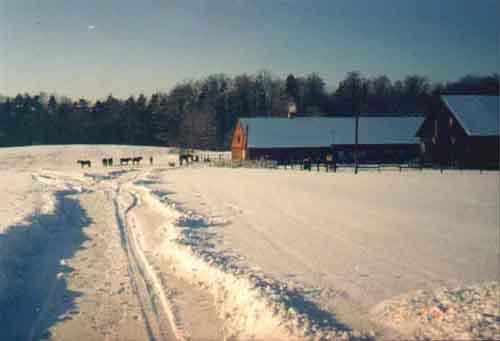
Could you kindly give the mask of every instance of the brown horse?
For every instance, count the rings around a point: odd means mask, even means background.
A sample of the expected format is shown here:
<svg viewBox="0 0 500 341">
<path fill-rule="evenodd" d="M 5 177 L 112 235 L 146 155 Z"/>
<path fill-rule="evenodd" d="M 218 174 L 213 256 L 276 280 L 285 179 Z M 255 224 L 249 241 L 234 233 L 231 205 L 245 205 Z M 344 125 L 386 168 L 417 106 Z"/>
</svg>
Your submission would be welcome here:
<svg viewBox="0 0 500 341">
<path fill-rule="evenodd" d="M 77 163 L 81 165 L 81 168 L 84 168 L 86 166 L 90 168 L 91 166 L 91 161 L 89 160 L 78 160 Z"/>
<path fill-rule="evenodd" d="M 120 158 L 120 163 L 121 167 L 123 165 L 128 165 L 128 163 L 133 159 L 129 158 Z"/>
<path fill-rule="evenodd" d="M 193 161 L 194 157 L 194 155 L 190 153 L 185 153 L 187 154 L 179 154 L 179 165 L 182 166 L 185 161 L 187 165 L 188 164 Z"/>
<path fill-rule="evenodd" d="M 138 164 L 140 164 L 141 160 L 142 162 L 143 157 L 139 156 L 141 157 L 136 157 L 132 158 L 132 163 L 133 165 Z"/>
</svg>

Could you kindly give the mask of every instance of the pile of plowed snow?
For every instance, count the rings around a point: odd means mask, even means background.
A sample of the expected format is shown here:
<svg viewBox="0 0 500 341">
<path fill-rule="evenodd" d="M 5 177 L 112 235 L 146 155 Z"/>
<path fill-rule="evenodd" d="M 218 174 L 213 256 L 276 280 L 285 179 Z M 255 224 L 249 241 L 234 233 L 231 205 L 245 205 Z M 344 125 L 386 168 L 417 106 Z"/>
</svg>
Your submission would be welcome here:
<svg viewBox="0 0 500 341">
<path fill-rule="evenodd" d="M 214 297 L 221 318 L 225 321 L 227 337 L 266 339 L 370 339 L 369 335 L 363 335 L 335 321 L 330 314 L 322 311 L 304 297 L 303 288 L 290 286 L 290 284 L 272 278 L 255 268 L 250 268 L 239 261 L 238 256 L 229 254 L 225 251 L 218 251 L 210 246 L 210 238 L 195 228 L 201 225 L 207 226 L 223 223 L 220 219 L 200 216 L 191 211 L 184 211 L 164 196 L 139 185 L 134 187 L 146 195 L 143 197 L 165 215 L 163 256 L 168 258 L 171 263 L 173 272 L 181 278 L 209 290 Z"/>
</svg>

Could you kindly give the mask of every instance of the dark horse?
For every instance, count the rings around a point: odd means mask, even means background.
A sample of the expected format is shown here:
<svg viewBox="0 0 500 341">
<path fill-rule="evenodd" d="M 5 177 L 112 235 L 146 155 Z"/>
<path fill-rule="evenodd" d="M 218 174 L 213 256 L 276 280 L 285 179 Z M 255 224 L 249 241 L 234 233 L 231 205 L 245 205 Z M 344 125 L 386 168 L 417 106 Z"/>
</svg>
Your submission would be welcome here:
<svg viewBox="0 0 500 341">
<path fill-rule="evenodd" d="M 131 159 L 133 160 L 132 161 L 133 165 L 138 164 L 140 164 L 141 160 L 142 162 L 143 157 L 135 157 Z"/>
<path fill-rule="evenodd" d="M 128 165 L 128 163 L 133 159 L 129 158 L 120 158 L 120 165 Z"/>
<path fill-rule="evenodd" d="M 113 159 L 111 158 L 103 158 L 102 161 L 103 167 L 111 167 L 113 164 Z"/>
<path fill-rule="evenodd" d="M 81 168 L 84 168 L 86 166 L 90 168 L 91 166 L 91 161 L 89 160 L 78 160 L 77 163 L 81 165 Z"/>
<path fill-rule="evenodd" d="M 179 157 L 179 165 L 182 166 L 184 162 L 185 161 L 188 165 L 192 160 L 193 162 L 193 155 L 188 153 L 189 154 L 180 154 Z"/>
</svg>

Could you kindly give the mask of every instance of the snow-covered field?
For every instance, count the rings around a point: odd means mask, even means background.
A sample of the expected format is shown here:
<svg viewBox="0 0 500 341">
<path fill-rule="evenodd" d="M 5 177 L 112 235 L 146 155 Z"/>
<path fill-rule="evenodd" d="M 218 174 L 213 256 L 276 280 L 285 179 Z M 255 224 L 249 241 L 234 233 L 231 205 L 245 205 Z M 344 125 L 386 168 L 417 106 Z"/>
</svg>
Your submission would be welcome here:
<svg viewBox="0 0 500 341">
<path fill-rule="evenodd" d="M 213 168 L 198 165 L 185 168 L 172 168 L 167 164 L 178 159 L 168 148 L 113 146 L 46 146 L 0 149 L 0 188 L 4 199 L 0 207 L 0 324 L 11 326 L 0 331 L 0 339 L 131 339 L 297 339 L 393 337 L 412 335 L 392 324 L 382 323 L 374 312 L 384 303 L 412 292 L 498 281 L 499 173 L 414 171 L 361 172 L 358 176 L 346 171 L 335 174 L 299 171 Z M 144 156 L 141 166 L 102 168 L 100 158 Z M 76 164 L 76 159 L 91 159 L 94 167 L 82 169 Z M 154 157 L 154 165 L 149 165 L 149 156 Z"/>
<path fill-rule="evenodd" d="M 298 283 L 311 291 L 311 299 L 349 324 L 363 329 L 370 328 L 370 309 L 379 302 L 416 289 L 432 289 L 442 286 L 453 286 L 498 279 L 499 173 L 452 172 L 441 175 L 438 171 L 381 172 L 363 172 L 356 176 L 347 172 L 332 174 L 298 171 L 195 168 L 158 173 L 158 184 L 153 186 L 158 191 L 165 191 L 169 199 L 203 216 L 224 220 L 224 224 L 208 227 L 220 241 L 218 247 L 243 256 L 246 263 L 288 283 Z"/>
</svg>

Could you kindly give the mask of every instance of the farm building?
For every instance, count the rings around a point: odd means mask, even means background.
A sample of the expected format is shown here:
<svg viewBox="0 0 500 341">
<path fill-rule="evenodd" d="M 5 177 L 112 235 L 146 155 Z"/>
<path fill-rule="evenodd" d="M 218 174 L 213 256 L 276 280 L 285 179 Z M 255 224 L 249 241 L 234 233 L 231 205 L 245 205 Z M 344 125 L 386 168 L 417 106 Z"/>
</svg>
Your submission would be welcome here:
<svg viewBox="0 0 500 341">
<path fill-rule="evenodd" d="M 429 113 L 424 123 L 418 132 L 425 150 L 425 157 L 432 162 L 447 166 L 472 167 L 487 167 L 498 168 L 499 162 L 499 96 L 489 95 L 442 95 L 439 105 L 434 112 Z"/>
<path fill-rule="evenodd" d="M 283 163 L 308 157 L 314 160 L 318 159 L 325 160 L 327 155 L 331 154 L 337 162 L 352 162 L 354 157 L 355 141 L 355 117 L 296 117 L 294 118 L 242 118 L 237 123 L 232 141 L 232 160 L 248 160 L 266 158 Z M 360 116 L 359 123 L 358 158 L 360 162 L 392 162 L 407 161 L 420 157 L 420 139 L 415 135 L 424 120 L 423 114 L 403 117 L 387 116 Z"/>
</svg>

